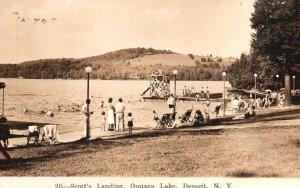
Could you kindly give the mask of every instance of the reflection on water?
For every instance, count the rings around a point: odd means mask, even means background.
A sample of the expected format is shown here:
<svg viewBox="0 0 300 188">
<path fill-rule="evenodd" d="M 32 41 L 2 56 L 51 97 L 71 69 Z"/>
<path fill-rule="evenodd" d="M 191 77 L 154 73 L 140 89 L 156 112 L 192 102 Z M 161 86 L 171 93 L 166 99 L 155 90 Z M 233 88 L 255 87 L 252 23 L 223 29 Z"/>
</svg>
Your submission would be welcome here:
<svg viewBox="0 0 300 188">
<path fill-rule="evenodd" d="M 86 80 L 38 80 L 16 79 L 1 79 L 0 81 L 6 83 L 5 94 L 5 114 L 9 120 L 48 123 L 52 123 L 59 124 L 60 132 L 66 132 L 74 130 L 82 130 L 84 126 L 84 115 L 79 112 L 73 112 L 72 108 L 78 105 L 82 105 L 85 103 L 87 90 L 86 85 Z M 126 114 L 131 111 L 133 114 L 135 127 L 155 127 L 152 111 L 157 110 L 158 115 L 168 112 L 168 107 L 165 101 L 140 101 L 142 98 L 140 94 L 149 86 L 149 81 L 118 81 L 90 80 L 90 87 L 91 109 L 94 113 L 91 117 L 91 126 L 95 127 L 99 126 L 99 118 L 102 111 L 107 112 L 106 105 L 101 109 L 101 101 L 107 102 L 109 97 L 113 97 L 116 104 L 118 98 L 122 97 L 126 106 Z M 198 81 L 177 81 L 177 89 L 176 93 L 180 95 L 184 86 L 190 87 L 193 86 L 196 91 L 200 91 L 202 87 L 208 87 L 211 93 L 223 91 L 223 81 L 210 81 L 206 82 Z M 197 109 L 203 109 L 204 106 L 199 102 L 179 101 L 177 107 L 178 114 L 182 114 L 188 109 L 192 108 Z M 48 118 L 40 111 L 46 111 L 49 109 L 53 110 L 55 114 L 53 118 Z M 58 111 L 58 105 L 66 109 L 66 112 Z M 174 82 L 171 82 L 171 91 L 173 91 Z M 28 113 L 23 113 L 24 108 L 28 109 Z M 226 81 L 226 88 L 231 85 Z M 2 99 L 1 104 L 2 107 Z"/>
</svg>

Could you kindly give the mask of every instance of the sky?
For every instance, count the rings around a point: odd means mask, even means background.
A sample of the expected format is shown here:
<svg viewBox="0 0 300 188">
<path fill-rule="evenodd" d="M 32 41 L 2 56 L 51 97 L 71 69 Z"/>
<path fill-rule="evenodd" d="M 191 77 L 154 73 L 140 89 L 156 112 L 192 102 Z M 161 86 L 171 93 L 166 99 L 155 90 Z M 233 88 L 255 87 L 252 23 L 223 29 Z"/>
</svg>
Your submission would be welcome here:
<svg viewBox="0 0 300 188">
<path fill-rule="evenodd" d="M 0 0 L 0 63 L 19 63 L 25 61 L 52 58 L 77 58 L 93 56 L 120 49 L 140 47 L 171 50 L 177 53 L 203 55 L 211 54 L 215 56 L 228 57 L 239 57 L 242 52 L 248 52 L 250 48 L 251 36 L 252 31 L 249 20 L 253 11 L 254 0 L 25 0 Z"/>
</svg>

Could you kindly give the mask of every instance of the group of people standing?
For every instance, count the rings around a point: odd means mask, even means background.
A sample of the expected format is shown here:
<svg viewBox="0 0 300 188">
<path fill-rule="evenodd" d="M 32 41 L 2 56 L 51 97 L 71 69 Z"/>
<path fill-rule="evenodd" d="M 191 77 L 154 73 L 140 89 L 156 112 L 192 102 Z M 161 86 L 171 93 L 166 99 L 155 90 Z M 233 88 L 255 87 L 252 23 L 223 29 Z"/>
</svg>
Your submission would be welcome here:
<svg viewBox="0 0 300 188">
<path fill-rule="evenodd" d="M 183 97 L 188 96 L 190 96 L 190 94 L 195 92 L 194 86 L 191 86 L 190 88 L 186 86 L 184 86 L 184 88 L 182 90 Z"/>
<path fill-rule="evenodd" d="M 167 97 L 170 93 L 170 80 L 167 80 L 163 77 L 157 77 L 157 78 L 156 78 L 152 81 L 150 83 L 150 95 L 152 96 L 163 97 Z M 160 80 L 158 79 L 159 78 L 160 78 Z"/>
<path fill-rule="evenodd" d="M 203 99 L 204 98 L 209 99 L 210 98 L 208 86 L 205 93 L 203 86 L 202 88 L 201 86 L 201 90 L 200 93 L 196 93 L 195 97 L 197 102 L 199 100 L 202 98 Z"/>
<path fill-rule="evenodd" d="M 108 100 L 108 106 L 107 115 L 106 117 L 105 111 L 102 111 L 100 120 L 100 124 L 101 130 L 105 130 L 105 127 L 107 123 L 108 125 L 108 131 L 124 131 L 125 129 L 125 114 L 124 116 L 125 110 L 125 105 L 122 98 L 119 98 L 117 103 L 114 106 L 113 101 L 113 100 L 114 99 L 110 98 Z M 132 133 L 133 121 L 132 114 L 130 111 L 127 115 L 127 124 L 129 131 L 130 135 Z"/>
</svg>

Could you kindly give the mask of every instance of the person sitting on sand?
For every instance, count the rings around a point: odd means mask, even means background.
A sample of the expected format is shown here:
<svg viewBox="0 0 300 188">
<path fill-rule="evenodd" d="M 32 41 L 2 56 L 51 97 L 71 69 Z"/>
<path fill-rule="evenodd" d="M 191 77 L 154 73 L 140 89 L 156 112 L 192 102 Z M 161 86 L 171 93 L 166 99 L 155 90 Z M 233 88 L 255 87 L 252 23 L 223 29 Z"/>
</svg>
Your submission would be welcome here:
<svg viewBox="0 0 300 188">
<path fill-rule="evenodd" d="M 255 110 L 254 112 L 255 106 L 251 105 L 248 105 L 248 107 L 242 115 L 239 115 L 233 118 L 233 120 L 242 119 L 246 119 L 255 117 L 256 115 Z"/>
<path fill-rule="evenodd" d="M 256 103 L 258 109 L 261 109 L 259 108 L 263 107 L 263 102 L 261 98 L 257 98 Z"/>
<path fill-rule="evenodd" d="M 233 101 L 232 102 L 232 109 L 234 113 L 238 113 L 237 112 L 239 109 L 239 101 L 237 97 L 234 97 Z"/>
<path fill-rule="evenodd" d="M 246 110 L 245 109 L 245 106 L 247 106 L 247 104 L 245 100 L 244 100 L 242 96 L 240 96 L 239 99 L 239 109 L 237 110 L 242 111 Z"/>
<path fill-rule="evenodd" d="M 284 101 L 283 97 L 280 97 L 278 104 L 279 107 L 283 107 L 284 105 Z"/>
<path fill-rule="evenodd" d="M 270 91 L 268 91 L 264 99 L 264 103 L 263 107 L 265 108 L 270 106 L 271 102 L 270 100 L 271 96 Z"/>
<path fill-rule="evenodd" d="M 178 127 L 182 125 L 182 117 L 180 114 L 177 118 L 177 120 L 176 118 L 172 125 L 172 128 L 174 128 Z"/>
<path fill-rule="evenodd" d="M 205 103 L 205 105 L 209 107 L 210 105 L 210 100 L 208 98 Z"/>
<path fill-rule="evenodd" d="M 193 126 L 200 126 L 205 124 L 205 120 L 204 116 L 203 116 L 201 111 L 200 110 L 196 110 L 194 118 L 192 122 L 193 122 Z"/>
</svg>

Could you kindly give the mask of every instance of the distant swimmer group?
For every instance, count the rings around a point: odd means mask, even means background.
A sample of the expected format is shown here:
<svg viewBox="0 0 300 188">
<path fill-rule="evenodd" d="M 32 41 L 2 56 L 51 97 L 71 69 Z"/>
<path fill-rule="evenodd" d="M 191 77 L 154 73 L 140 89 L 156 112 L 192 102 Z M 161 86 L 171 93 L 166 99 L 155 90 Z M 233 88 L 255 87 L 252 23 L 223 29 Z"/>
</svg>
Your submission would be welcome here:
<svg viewBox="0 0 300 188">
<path fill-rule="evenodd" d="M 46 112 L 43 110 L 36 112 L 39 114 L 46 114 L 47 117 L 54 117 L 54 114 L 52 110 L 50 109 L 49 108 L 47 112 Z M 34 112 L 26 108 L 23 109 L 22 108 L 22 112 L 25 114 Z"/>
<path fill-rule="evenodd" d="M 22 109 L 22 112 L 25 114 L 32 114 L 34 113 L 47 115 L 45 116 L 49 117 L 54 117 L 54 111 L 52 109 L 44 110 L 37 111 L 29 109 L 25 107 L 25 108 Z M 82 105 L 76 104 L 72 104 L 72 105 L 68 107 L 69 109 L 70 110 L 66 110 L 68 109 L 62 105 L 58 105 L 57 107 L 57 111 L 60 112 L 80 112 L 80 109 Z"/>
</svg>

